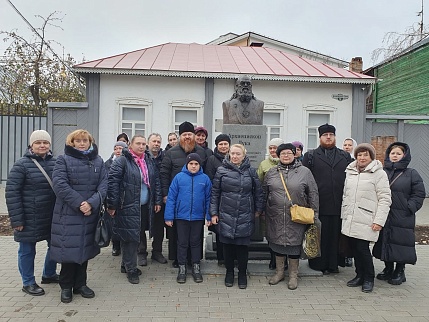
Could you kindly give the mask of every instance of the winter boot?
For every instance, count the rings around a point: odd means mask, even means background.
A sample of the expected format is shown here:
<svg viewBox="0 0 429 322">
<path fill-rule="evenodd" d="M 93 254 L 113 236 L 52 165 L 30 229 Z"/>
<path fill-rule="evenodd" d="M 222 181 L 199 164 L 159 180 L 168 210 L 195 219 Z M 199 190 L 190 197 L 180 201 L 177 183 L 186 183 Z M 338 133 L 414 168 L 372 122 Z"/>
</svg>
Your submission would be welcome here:
<svg viewBox="0 0 429 322">
<path fill-rule="evenodd" d="M 239 271 L 238 276 L 238 285 L 239 289 L 246 289 L 247 287 L 247 274 L 246 270 L 242 271 Z"/>
<path fill-rule="evenodd" d="M 186 265 L 179 265 L 179 269 L 178 274 L 176 281 L 181 284 L 186 283 L 186 276 L 187 272 Z"/>
<path fill-rule="evenodd" d="M 388 283 L 394 285 L 400 285 L 404 282 L 406 282 L 405 271 L 404 273 L 405 268 L 405 264 L 398 263 L 397 262 L 396 267 L 392 275 L 391 279 L 388 280 Z"/>
<path fill-rule="evenodd" d="M 225 277 L 225 286 L 228 287 L 232 287 L 234 283 L 234 272 L 233 270 L 231 271 L 227 271 Z"/>
<path fill-rule="evenodd" d="M 298 284 L 298 275 L 299 259 L 293 259 L 289 258 L 289 278 L 288 287 L 290 290 L 294 290 L 297 288 Z"/>
<path fill-rule="evenodd" d="M 284 268 L 285 262 L 285 257 L 283 256 L 276 256 L 276 274 L 271 277 L 269 281 L 270 286 L 271 285 L 275 285 L 284 280 L 285 276 Z"/>
<path fill-rule="evenodd" d="M 200 283 L 204 280 L 203 279 L 200 268 L 200 264 L 198 263 L 194 263 L 192 269 L 192 275 L 195 283 Z"/>
<path fill-rule="evenodd" d="M 379 280 L 389 280 L 393 277 L 392 276 L 394 268 L 394 263 L 392 262 L 385 262 L 385 267 L 381 273 L 377 274 L 376 278 Z"/>
</svg>

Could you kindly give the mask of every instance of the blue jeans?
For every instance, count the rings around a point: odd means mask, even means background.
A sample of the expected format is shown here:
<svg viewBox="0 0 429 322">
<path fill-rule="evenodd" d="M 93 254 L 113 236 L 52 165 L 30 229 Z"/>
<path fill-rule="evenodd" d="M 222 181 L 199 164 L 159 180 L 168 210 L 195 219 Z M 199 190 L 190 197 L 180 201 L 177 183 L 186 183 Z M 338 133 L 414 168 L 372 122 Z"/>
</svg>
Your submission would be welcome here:
<svg viewBox="0 0 429 322">
<path fill-rule="evenodd" d="M 23 282 L 23 286 L 27 286 L 31 285 L 36 284 L 34 273 L 34 263 L 36 252 L 36 243 L 28 242 L 19 242 L 18 257 L 18 266 Z M 48 241 L 48 247 L 45 259 L 44 267 L 42 275 L 44 277 L 53 277 L 56 273 L 56 269 L 57 263 L 50 260 L 50 244 Z"/>
</svg>

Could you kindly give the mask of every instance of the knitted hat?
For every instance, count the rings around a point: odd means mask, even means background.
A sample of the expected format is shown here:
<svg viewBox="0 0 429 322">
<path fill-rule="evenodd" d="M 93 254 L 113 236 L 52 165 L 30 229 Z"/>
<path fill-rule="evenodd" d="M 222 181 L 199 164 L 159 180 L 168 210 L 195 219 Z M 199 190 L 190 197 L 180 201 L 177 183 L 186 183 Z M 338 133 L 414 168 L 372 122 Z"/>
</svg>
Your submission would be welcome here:
<svg viewBox="0 0 429 322">
<path fill-rule="evenodd" d="M 216 147 L 220 142 L 225 141 L 229 143 L 230 144 L 231 144 L 231 140 L 229 136 L 226 134 L 220 134 L 216 137 L 215 142 Z"/>
<path fill-rule="evenodd" d="M 268 146 L 277 146 L 277 147 L 284 143 L 283 139 L 279 138 L 274 138 L 270 140 Z"/>
<path fill-rule="evenodd" d="M 51 143 L 51 138 L 48 132 L 44 130 L 37 130 L 33 132 L 32 133 L 30 136 L 29 143 L 30 147 L 36 141 L 40 140 L 49 141 L 47 142 Z"/>
<path fill-rule="evenodd" d="M 290 143 L 292 144 L 297 148 L 301 148 L 299 149 L 303 150 L 303 144 L 299 141 L 294 141 Z"/>
<path fill-rule="evenodd" d="M 202 132 L 206 135 L 206 139 L 208 137 L 208 133 L 206 129 L 202 126 L 198 126 L 197 128 L 196 126 L 194 133 L 197 134 L 198 132 Z"/>
<path fill-rule="evenodd" d="M 202 163 L 200 156 L 196 153 L 191 153 L 187 156 L 186 161 L 186 165 L 188 165 L 188 163 L 192 161 L 197 161 L 201 166 L 201 161 Z"/>
<path fill-rule="evenodd" d="M 119 141 L 115 143 L 114 148 L 117 146 L 120 146 L 124 148 L 127 148 L 128 146 L 126 143 L 122 141 Z"/>
<path fill-rule="evenodd" d="M 287 144 L 283 144 L 279 145 L 276 151 L 277 156 L 279 157 L 281 152 L 284 150 L 288 149 L 291 150 L 294 155 L 296 154 L 296 148 L 293 144 L 289 143 L 285 143 Z"/>
<path fill-rule="evenodd" d="M 179 125 L 179 135 L 183 134 L 181 133 L 190 132 L 195 133 L 194 131 L 194 127 L 192 123 L 185 121 Z"/>
<path fill-rule="evenodd" d="M 318 127 L 319 137 L 320 137 L 325 133 L 333 133 L 335 135 L 336 128 L 334 126 L 327 123 L 322 125 Z"/>
<path fill-rule="evenodd" d="M 366 151 L 368 151 L 372 160 L 375 160 L 376 154 L 375 148 L 370 144 L 368 143 L 362 143 L 358 145 L 357 146 L 354 150 L 354 156 L 356 160 L 357 158 L 358 153 Z"/>
</svg>

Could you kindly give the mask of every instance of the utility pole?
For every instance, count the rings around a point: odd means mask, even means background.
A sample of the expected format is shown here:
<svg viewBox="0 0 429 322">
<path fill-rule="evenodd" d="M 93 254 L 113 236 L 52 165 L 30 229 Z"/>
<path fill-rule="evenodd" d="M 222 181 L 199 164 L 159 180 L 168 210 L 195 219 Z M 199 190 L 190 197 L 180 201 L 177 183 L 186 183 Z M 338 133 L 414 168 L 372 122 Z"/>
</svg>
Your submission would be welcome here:
<svg viewBox="0 0 429 322">
<path fill-rule="evenodd" d="M 420 29 L 419 27 L 420 33 L 420 41 L 423 37 L 424 23 L 423 16 L 424 18 L 424 0 L 421 0 L 421 11 L 416 15 L 421 17 L 421 22 L 419 23 Z"/>
</svg>

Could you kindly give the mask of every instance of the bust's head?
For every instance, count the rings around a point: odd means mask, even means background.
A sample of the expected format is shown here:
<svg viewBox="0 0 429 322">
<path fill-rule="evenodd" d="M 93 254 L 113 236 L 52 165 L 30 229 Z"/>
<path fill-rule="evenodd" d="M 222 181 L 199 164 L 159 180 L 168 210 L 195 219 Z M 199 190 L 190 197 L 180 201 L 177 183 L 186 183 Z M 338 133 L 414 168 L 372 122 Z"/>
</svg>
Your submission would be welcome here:
<svg viewBox="0 0 429 322">
<path fill-rule="evenodd" d="M 236 90 L 237 98 L 242 102 L 248 102 L 253 98 L 252 87 L 251 79 L 250 77 L 246 75 L 242 75 L 237 79 L 236 84 Z"/>
</svg>

